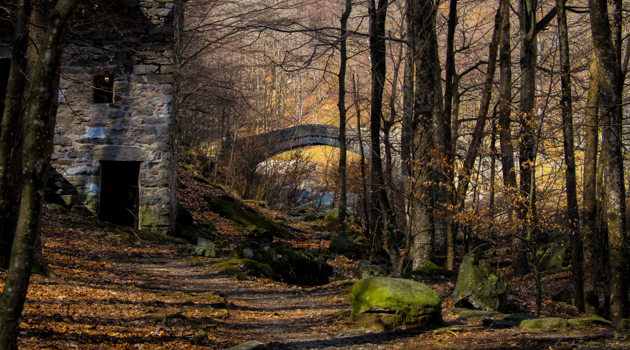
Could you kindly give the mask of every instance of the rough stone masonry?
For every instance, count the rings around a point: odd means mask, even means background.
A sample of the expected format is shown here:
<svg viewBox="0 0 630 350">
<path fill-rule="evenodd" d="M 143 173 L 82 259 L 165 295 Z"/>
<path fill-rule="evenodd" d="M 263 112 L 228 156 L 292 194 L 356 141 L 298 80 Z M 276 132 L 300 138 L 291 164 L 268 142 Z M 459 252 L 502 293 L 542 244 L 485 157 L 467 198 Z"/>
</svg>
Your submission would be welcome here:
<svg viewBox="0 0 630 350">
<path fill-rule="evenodd" d="M 119 0 L 116 7 L 103 9 L 102 27 L 98 28 L 91 25 L 79 26 L 69 38 L 63 59 L 52 163 L 54 169 L 49 177 L 49 186 L 66 205 L 84 205 L 94 214 L 103 218 L 107 207 L 112 218 L 130 213 L 136 221 L 130 226 L 164 232 L 171 230 L 175 215 L 176 187 L 176 145 L 175 136 L 177 101 L 176 51 L 181 13 L 179 0 Z M 119 190 L 119 186 L 126 186 L 128 193 Z M 98 12 L 94 21 L 99 24 Z M 105 184 L 106 177 L 110 187 Z"/>
</svg>

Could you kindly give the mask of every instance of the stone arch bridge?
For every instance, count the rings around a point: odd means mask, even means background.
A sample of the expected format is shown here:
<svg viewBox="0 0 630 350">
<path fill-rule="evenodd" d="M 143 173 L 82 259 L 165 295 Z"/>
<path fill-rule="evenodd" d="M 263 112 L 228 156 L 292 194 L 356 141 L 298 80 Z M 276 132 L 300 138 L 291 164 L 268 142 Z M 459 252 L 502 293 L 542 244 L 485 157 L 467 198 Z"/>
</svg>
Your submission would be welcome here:
<svg viewBox="0 0 630 350">
<path fill-rule="evenodd" d="M 257 165 L 274 155 L 295 149 L 318 145 L 323 145 L 335 147 L 340 147 L 339 138 L 339 126 L 317 124 L 306 124 L 272 131 L 247 137 L 236 139 L 233 145 L 233 150 L 241 155 L 246 169 L 255 169 Z M 360 155 L 361 153 L 358 130 L 354 128 L 346 128 L 347 150 Z M 369 154 L 369 142 L 363 141 L 363 148 L 366 158 Z"/>
</svg>

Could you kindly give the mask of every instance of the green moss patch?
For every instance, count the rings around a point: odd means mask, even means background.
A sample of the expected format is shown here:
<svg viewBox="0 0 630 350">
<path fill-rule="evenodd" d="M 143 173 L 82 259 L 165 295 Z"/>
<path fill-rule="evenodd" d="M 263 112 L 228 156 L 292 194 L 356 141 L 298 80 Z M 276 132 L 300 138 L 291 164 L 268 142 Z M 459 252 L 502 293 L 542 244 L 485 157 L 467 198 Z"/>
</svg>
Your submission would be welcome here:
<svg viewBox="0 0 630 350">
<path fill-rule="evenodd" d="M 427 260 L 422 262 L 419 267 L 406 274 L 409 276 L 418 275 L 416 276 L 428 277 L 433 278 L 442 276 L 452 278 L 456 278 L 458 274 L 457 272 L 444 268 L 437 265 L 432 262 Z"/>
<path fill-rule="evenodd" d="M 212 265 L 210 268 L 211 271 L 231 276 L 236 276 L 240 274 L 240 272 L 237 267 L 243 264 L 239 259 L 232 259 L 225 261 Z"/>
<path fill-rule="evenodd" d="M 297 252 L 287 249 L 282 249 L 278 251 L 279 257 L 277 261 L 273 263 L 274 269 L 282 278 L 286 282 L 301 285 L 310 286 L 327 284 L 329 281 L 329 277 L 333 274 L 333 270 L 332 266 L 325 262 L 325 258 L 321 256 L 316 256 L 303 252 Z"/>
<path fill-rule="evenodd" d="M 541 318 L 528 320 L 524 320 L 520 323 L 519 328 L 523 329 L 532 330 L 545 330 L 562 329 L 567 327 L 568 323 L 566 319 L 558 317 L 551 317 L 547 318 Z"/>
<path fill-rule="evenodd" d="M 279 277 L 272 267 L 268 265 L 254 260 L 248 259 L 242 259 L 244 266 L 247 270 L 247 274 L 251 276 L 264 277 L 276 280 L 279 280 Z"/>
<path fill-rule="evenodd" d="M 579 318 L 570 319 L 569 318 L 568 323 L 572 325 L 579 325 L 583 326 L 592 325 L 612 325 L 612 322 L 601 317 L 596 315 L 592 315 L 594 316 Z"/>
<path fill-rule="evenodd" d="M 362 327 L 389 329 L 402 324 L 416 323 L 441 323 L 441 296 L 426 285 L 410 280 L 396 278 L 376 277 L 370 277 L 359 281 L 354 285 L 350 298 L 352 313 L 352 320 Z"/>
<path fill-rule="evenodd" d="M 275 236 L 285 239 L 292 238 L 293 234 L 283 227 L 256 210 L 250 207 L 245 205 L 233 198 L 228 196 L 205 196 L 204 198 L 209 205 L 212 211 L 236 224 L 241 227 L 248 227 L 255 225 L 257 228 L 266 230 Z"/>
<path fill-rule="evenodd" d="M 198 175 L 193 175 L 192 178 L 198 182 L 204 184 L 208 184 L 209 186 L 210 182 L 207 179 L 202 176 Z"/>
</svg>

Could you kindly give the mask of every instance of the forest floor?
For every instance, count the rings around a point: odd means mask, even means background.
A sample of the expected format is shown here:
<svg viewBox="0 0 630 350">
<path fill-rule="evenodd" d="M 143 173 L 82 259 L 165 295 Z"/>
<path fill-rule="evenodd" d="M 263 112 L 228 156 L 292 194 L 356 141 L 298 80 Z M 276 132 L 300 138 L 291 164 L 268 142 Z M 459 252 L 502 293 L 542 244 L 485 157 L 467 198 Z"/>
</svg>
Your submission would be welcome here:
<svg viewBox="0 0 630 350">
<path fill-rule="evenodd" d="M 387 332 L 354 329 L 342 315 L 349 307 L 348 294 L 355 279 L 353 273 L 358 262 L 339 256 L 328 261 L 335 268 L 334 282 L 318 287 L 301 287 L 241 274 L 234 276 L 223 275 L 213 267 L 227 258 L 221 252 L 217 258 L 193 258 L 177 252 L 183 245 L 166 239 L 160 242 L 140 240 L 133 231 L 48 208 L 44 217 L 43 234 L 44 253 L 57 278 L 33 276 L 23 315 L 19 338 L 19 349 L 222 349 L 252 340 L 266 343 L 269 349 L 609 349 L 630 349 L 630 336 L 602 326 L 572 327 L 557 331 L 531 331 L 484 328 L 478 323 L 460 322 L 449 310 L 454 281 L 443 278 L 421 280 L 442 294 L 444 325 L 432 327 L 409 327 Z M 189 176 L 182 179 L 180 195 L 192 197 L 182 200 L 197 220 L 212 220 L 223 239 L 237 243 L 242 236 L 230 229 L 231 225 L 205 210 L 202 206 L 192 207 L 203 194 L 217 189 L 196 187 Z M 510 303 L 523 311 L 532 311 L 533 288 L 529 280 L 510 279 Z M 551 276 L 545 282 L 546 297 L 570 285 L 570 275 Z M 291 243 L 297 246 L 322 246 L 312 233 L 302 229 Z M 569 316 L 550 302 L 543 304 L 543 315 Z M 0 288 L 7 273 L 0 270 Z"/>
</svg>

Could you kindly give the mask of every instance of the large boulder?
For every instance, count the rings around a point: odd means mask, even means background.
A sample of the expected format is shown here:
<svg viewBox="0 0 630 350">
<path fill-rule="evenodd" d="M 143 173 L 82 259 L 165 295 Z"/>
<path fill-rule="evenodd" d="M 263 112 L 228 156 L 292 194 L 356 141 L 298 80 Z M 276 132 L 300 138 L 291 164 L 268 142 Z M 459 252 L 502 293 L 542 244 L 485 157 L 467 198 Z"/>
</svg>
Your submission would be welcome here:
<svg viewBox="0 0 630 350">
<path fill-rule="evenodd" d="M 568 327 L 568 322 L 566 319 L 558 317 L 550 317 L 546 318 L 543 318 L 524 320 L 520 323 L 519 328 L 527 330 L 549 330 L 562 329 Z"/>
<path fill-rule="evenodd" d="M 348 238 L 339 235 L 335 235 L 332 239 L 329 248 L 329 252 L 333 254 L 338 254 L 343 255 L 349 258 L 355 259 L 361 257 L 364 251 L 367 246 L 353 241 Z"/>
<path fill-rule="evenodd" d="M 570 249 L 570 242 L 568 238 L 564 237 L 560 237 L 554 241 L 555 242 L 538 250 L 537 254 L 537 258 L 540 259 L 539 268 L 540 271 L 557 271 L 568 264 Z"/>
<path fill-rule="evenodd" d="M 328 264 L 323 256 L 316 256 L 306 252 L 298 252 L 287 249 L 279 249 L 277 261 L 272 263 L 273 268 L 282 278 L 285 282 L 299 285 L 310 286 L 323 285 L 329 283 L 329 277 L 333 275 L 333 270 L 332 266 Z"/>
<path fill-rule="evenodd" d="M 569 319 L 568 322 L 571 325 L 585 326 L 592 325 L 606 325 L 611 326 L 612 322 L 601 317 L 597 315 L 592 315 L 588 317 L 586 317 Z"/>
<path fill-rule="evenodd" d="M 351 319 L 357 326 L 388 330 L 404 324 L 441 324 L 441 296 L 426 285 L 412 280 L 382 277 L 370 277 L 361 280 L 354 284 L 350 297 L 350 301 L 352 310 Z"/>
<path fill-rule="evenodd" d="M 244 228 L 251 228 L 264 229 L 274 236 L 286 239 L 293 238 L 294 235 L 281 225 L 275 222 L 253 208 L 242 203 L 234 198 L 227 196 L 204 196 L 204 199 L 208 204 L 213 212 L 233 222 L 234 224 Z"/>
<path fill-rule="evenodd" d="M 452 295 L 453 303 L 456 307 L 462 307 L 478 309 L 489 311 L 504 311 L 507 301 L 507 287 L 506 283 L 493 273 L 489 264 L 483 261 L 479 261 L 474 254 L 469 253 L 464 256 L 459 272 L 456 287 Z"/>
<path fill-rule="evenodd" d="M 324 225 L 328 228 L 336 231 L 338 227 L 339 221 L 339 208 L 331 208 L 324 217 L 323 221 Z M 354 222 L 357 220 L 357 216 L 347 211 L 346 214 L 346 221 L 350 222 Z"/>
<path fill-rule="evenodd" d="M 198 240 L 197 246 L 195 250 L 195 255 L 208 257 L 212 257 L 212 258 L 216 257 L 215 245 L 216 244 L 211 241 L 206 239 L 200 238 Z"/>
<path fill-rule="evenodd" d="M 426 260 L 421 262 L 419 266 L 415 269 L 407 274 L 408 276 L 415 275 L 423 277 L 427 277 L 431 278 L 442 277 L 453 278 L 454 280 L 457 276 L 457 272 L 441 267 L 430 261 Z"/>
</svg>

